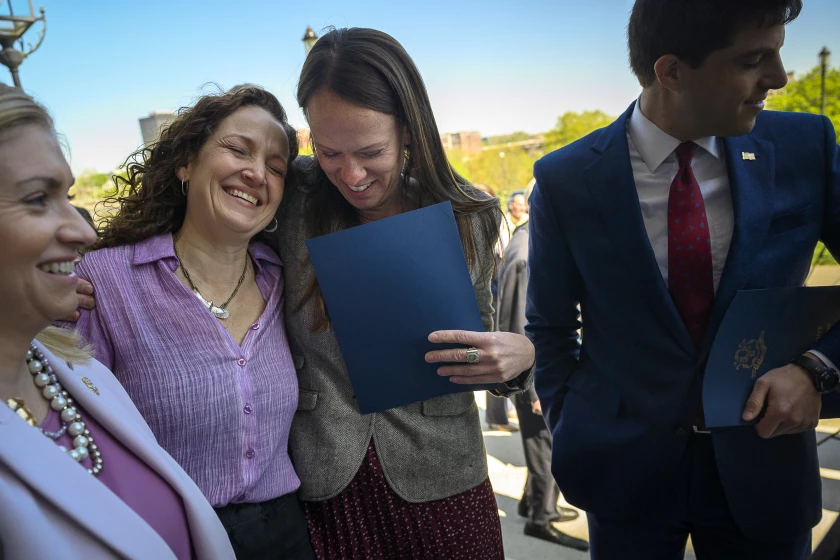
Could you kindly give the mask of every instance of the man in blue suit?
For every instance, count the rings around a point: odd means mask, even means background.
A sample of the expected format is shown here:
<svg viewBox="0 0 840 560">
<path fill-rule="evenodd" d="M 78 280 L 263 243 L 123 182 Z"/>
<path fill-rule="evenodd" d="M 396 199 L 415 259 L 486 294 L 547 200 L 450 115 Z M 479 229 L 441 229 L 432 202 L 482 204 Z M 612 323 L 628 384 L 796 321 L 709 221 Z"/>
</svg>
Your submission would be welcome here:
<svg viewBox="0 0 840 560">
<path fill-rule="evenodd" d="M 803 285 L 817 240 L 822 239 L 834 255 L 840 254 L 840 156 L 832 124 L 822 116 L 762 112 L 767 91 L 785 86 L 786 74 L 779 55 L 787 24 L 799 15 L 802 0 L 636 0 L 628 28 L 631 67 L 644 88 L 640 97 L 615 123 L 541 159 L 534 167 L 537 184 L 531 200 L 530 274 L 527 328 L 537 351 L 536 387 L 553 440 L 552 471 L 568 501 L 588 512 L 592 559 L 681 559 L 690 534 L 698 559 L 805 559 L 810 552 L 810 530 L 821 517 L 821 488 L 813 429 L 820 415 L 837 416 L 837 394 L 822 394 L 814 382 L 815 372 L 837 379 L 837 371 L 819 370 L 840 362 L 840 328 L 833 328 L 802 361 L 768 372 L 758 381 L 743 414 L 745 420 L 761 418 L 758 424 L 708 433 L 702 424 L 701 380 L 714 334 L 737 290 Z"/>
</svg>

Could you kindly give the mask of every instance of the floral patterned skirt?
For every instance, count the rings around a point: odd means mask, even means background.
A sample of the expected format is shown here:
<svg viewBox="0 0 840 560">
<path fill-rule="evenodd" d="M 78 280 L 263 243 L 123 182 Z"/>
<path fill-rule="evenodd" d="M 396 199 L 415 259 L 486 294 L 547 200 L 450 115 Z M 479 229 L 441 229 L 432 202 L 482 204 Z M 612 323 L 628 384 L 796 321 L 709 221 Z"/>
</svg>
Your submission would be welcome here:
<svg viewBox="0 0 840 560">
<path fill-rule="evenodd" d="M 466 492 L 440 500 L 418 503 L 407 502 L 398 496 L 388 485 L 371 440 L 364 461 L 350 485 L 338 495 L 328 500 L 319 502 L 302 502 L 307 519 L 310 537 L 316 556 L 320 560 L 438 560 L 504 560 L 504 554 L 497 504 L 489 479 Z"/>
</svg>

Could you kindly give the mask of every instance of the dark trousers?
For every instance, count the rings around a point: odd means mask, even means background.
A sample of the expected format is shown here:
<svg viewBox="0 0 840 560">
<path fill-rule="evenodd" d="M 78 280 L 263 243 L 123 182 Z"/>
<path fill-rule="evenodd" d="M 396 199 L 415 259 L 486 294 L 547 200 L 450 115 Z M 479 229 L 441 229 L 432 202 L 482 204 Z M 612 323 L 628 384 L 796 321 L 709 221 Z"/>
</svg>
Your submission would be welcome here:
<svg viewBox="0 0 840 560">
<path fill-rule="evenodd" d="M 296 493 L 292 493 L 260 503 L 231 504 L 215 510 L 226 530 L 237 558 L 241 560 L 314 560 L 315 556 L 309 538 L 307 522 Z"/>
<path fill-rule="evenodd" d="M 527 477 L 523 498 L 528 505 L 529 519 L 533 524 L 546 525 L 550 522 L 558 519 L 557 506 L 560 492 L 551 472 L 551 452 L 552 446 L 551 435 L 542 417 L 533 413 L 527 398 L 521 398 L 518 394 L 513 400 L 520 422 L 520 431 L 527 470 Z"/>
<path fill-rule="evenodd" d="M 504 425 L 510 423 L 507 415 L 509 402 L 507 398 L 493 396 L 488 392 L 486 396 L 486 408 L 485 419 L 488 424 Z"/>
<path fill-rule="evenodd" d="M 631 519 L 614 520 L 604 516 L 587 513 L 591 548 L 591 560 L 635 559 L 644 560 L 682 560 L 687 540 L 690 534 L 697 560 L 806 560 L 810 555 L 811 536 L 809 532 L 792 542 L 770 543 L 753 541 L 741 532 L 731 515 L 718 474 L 710 435 L 692 434 L 682 463 L 674 490 L 667 501 L 654 511 Z"/>
</svg>

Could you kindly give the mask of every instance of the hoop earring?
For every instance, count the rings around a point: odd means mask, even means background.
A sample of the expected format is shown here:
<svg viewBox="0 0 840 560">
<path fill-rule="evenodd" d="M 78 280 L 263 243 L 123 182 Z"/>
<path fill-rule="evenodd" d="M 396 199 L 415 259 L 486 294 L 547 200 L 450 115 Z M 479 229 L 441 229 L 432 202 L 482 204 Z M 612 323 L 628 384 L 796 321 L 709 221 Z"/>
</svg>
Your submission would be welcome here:
<svg viewBox="0 0 840 560">
<path fill-rule="evenodd" d="M 279 224 L 277 219 L 276 216 L 273 220 L 273 224 L 274 225 L 269 228 L 265 228 L 264 231 L 268 233 L 271 233 L 277 230 Z"/>
<path fill-rule="evenodd" d="M 181 187 L 182 193 L 186 198 L 189 185 L 190 184 L 182 179 L 181 182 Z"/>
</svg>

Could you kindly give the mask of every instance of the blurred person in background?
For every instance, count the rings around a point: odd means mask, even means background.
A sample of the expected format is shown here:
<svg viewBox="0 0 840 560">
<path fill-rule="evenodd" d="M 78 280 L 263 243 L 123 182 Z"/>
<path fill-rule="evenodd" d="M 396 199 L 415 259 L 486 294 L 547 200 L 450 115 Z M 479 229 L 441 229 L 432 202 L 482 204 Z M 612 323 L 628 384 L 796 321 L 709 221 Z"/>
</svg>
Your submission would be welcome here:
<svg viewBox="0 0 840 560">
<path fill-rule="evenodd" d="M 489 429 L 516 433 L 519 429 L 518 426 L 510 422 L 510 416 L 514 408 L 509 398 L 499 397 L 489 391 L 486 393 L 485 418 Z M 491 291 L 493 298 L 493 308 L 498 310 L 498 272 L 502 254 L 501 241 L 495 245 L 494 253 L 497 273 L 492 276 Z M 496 197 L 495 192 L 490 186 L 483 183 L 473 183 L 474 187 L 494 198 Z M 509 235 L 507 222 L 503 220 L 500 235 L 500 241 L 503 235 Z"/>
<path fill-rule="evenodd" d="M 551 473 L 551 435 L 542 416 L 542 409 L 535 390 L 531 387 L 525 391 L 511 397 L 516 409 L 527 469 L 526 482 L 523 495 L 518 504 L 518 514 L 529 519 L 523 530 L 526 535 L 585 551 L 589 549 L 587 542 L 564 533 L 553 526 L 552 522 L 572 521 L 580 515 L 575 509 L 558 506 L 560 491 Z M 528 257 L 529 225 L 527 220 L 515 230 L 506 250 L 499 274 L 499 303 L 496 314 L 498 331 L 524 333 L 526 318 L 525 312 L 528 277 L 527 261 Z M 532 184 L 523 192 L 526 200 L 531 196 Z"/>
</svg>

